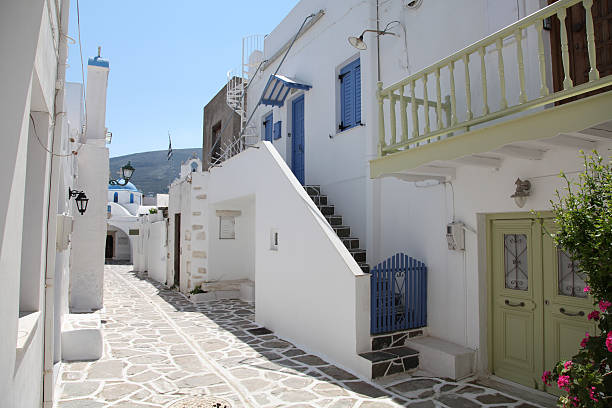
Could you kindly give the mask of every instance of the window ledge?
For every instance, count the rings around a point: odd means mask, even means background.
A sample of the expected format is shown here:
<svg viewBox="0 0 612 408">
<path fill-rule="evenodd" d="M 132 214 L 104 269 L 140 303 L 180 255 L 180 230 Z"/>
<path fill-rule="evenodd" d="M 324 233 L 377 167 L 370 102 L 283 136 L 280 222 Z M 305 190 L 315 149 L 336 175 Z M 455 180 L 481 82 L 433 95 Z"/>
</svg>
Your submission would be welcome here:
<svg viewBox="0 0 612 408">
<path fill-rule="evenodd" d="M 23 356 L 31 343 L 39 323 L 41 312 L 37 311 L 38 312 L 20 312 L 18 323 L 17 340 L 16 351 L 18 360 Z"/>
<path fill-rule="evenodd" d="M 357 125 L 351 126 L 342 130 L 337 130 L 335 136 L 346 134 L 356 129 L 361 129 L 365 127 L 367 125 L 363 123 Z"/>
</svg>

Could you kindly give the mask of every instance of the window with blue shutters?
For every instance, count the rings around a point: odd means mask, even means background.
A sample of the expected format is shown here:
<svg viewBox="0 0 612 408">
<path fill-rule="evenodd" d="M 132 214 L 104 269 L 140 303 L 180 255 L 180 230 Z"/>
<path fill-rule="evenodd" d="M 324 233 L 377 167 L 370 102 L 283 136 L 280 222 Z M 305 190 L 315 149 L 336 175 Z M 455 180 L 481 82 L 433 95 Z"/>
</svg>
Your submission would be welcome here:
<svg viewBox="0 0 612 408">
<path fill-rule="evenodd" d="M 281 121 L 276 121 L 278 122 L 274 123 L 273 134 L 273 139 L 276 140 L 281 138 Z"/>
<path fill-rule="evenodd" d="M 263 122 L 264 132 L 264 140 L 268 141 L 272 141 L 273 139 L 273 114 L 271 113 L 265 117 Z"/>
<path fill-rule="evenodd" d="M 339 76 L 340 84 L 340 101 L 341 105 L 339 130 L 342 131 L 361 124 L 361 82 L 360 59 L 357 59 L 341 68 Z"/>
<path fill-rule="evenodd" d="M 134 194 L 132 193 L 130 193 L 130 203 L 134 203 Z"/>
<path fill-rule="evenodd" d="M 113 196 L 113 200 L 116 204 L 118 201 L 118 192 L 115 192 Z"/>
</svg>

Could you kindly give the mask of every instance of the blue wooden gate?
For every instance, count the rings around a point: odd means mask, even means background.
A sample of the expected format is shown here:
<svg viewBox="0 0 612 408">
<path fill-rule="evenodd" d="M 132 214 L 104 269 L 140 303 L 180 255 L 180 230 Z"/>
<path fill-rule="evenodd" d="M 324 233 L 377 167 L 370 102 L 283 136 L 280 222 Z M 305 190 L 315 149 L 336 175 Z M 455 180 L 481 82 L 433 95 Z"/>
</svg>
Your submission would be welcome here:
<svg viewBox="0 0 612 408">
<path fill-rule="evenodd" d="M 371 271 L 371 334 L 377 334 L 423 327 L 427 325 L 427 269 L 425 264 L 402 253 L 398 253 L 375 266 Z"/>
</svg>

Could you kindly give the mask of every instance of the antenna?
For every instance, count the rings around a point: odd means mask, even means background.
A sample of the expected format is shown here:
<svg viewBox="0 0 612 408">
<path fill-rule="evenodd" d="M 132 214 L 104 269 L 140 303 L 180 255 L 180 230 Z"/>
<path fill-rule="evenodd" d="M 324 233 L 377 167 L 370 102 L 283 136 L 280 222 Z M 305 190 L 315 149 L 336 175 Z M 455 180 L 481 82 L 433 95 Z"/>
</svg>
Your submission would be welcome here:
<svg viewBox="0 0 612 408">
<path fill-rule="evenodd" d="M 101 57 L 101 46 L 98 46 L 98 57 Z"/>
</svg>

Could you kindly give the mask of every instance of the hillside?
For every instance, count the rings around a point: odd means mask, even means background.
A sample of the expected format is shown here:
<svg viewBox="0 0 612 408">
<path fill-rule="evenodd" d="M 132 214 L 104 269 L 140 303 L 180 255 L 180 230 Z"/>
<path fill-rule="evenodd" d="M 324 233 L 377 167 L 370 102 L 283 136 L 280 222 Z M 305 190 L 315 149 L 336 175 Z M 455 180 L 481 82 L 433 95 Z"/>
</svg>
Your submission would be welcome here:
<svg viewBox="0 0 612 408">
<path fill-rule="evenodd" d="M 110 173 L 111 177 L 116 178 L 120 177 L 121 167 L 130 161 L 135 170 L 133 178 L 130 181 L 141 191 L 146 194 L 155 193 L 168 193 L 168 186 L 179 175 L 181 163 L 190 158 L 195 152 L 201 160 L 202 151 L 201 148 L 191 148 L 187 149 L 173 149 L 173 156 L 171 160 L 167 160 L 167 151 L 165 150 L 138 153 L 110 158 Z"/>
</svg>

